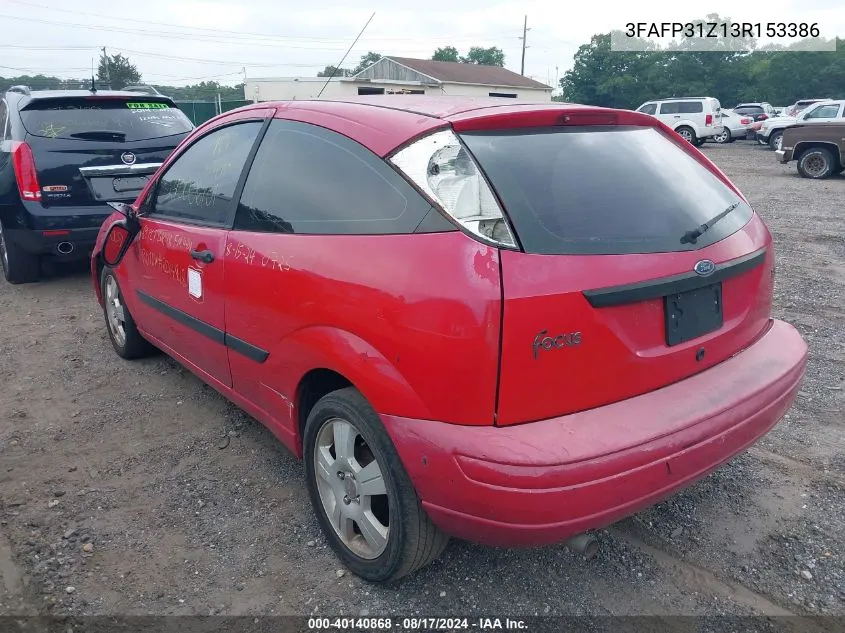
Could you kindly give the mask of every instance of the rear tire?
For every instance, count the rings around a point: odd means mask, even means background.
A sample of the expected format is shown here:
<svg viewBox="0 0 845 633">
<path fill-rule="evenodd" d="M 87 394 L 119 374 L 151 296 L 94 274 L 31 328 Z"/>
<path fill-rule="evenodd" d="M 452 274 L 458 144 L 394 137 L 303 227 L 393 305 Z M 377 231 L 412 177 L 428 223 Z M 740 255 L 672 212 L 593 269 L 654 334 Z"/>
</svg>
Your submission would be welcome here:
<svg viewBox="0 0 845 633">
<path fill-rule="evenodd" d="M 328 394 L 318 401 L 309 414 L 304 430 L 303 447 L 307 487 L 312 505 L 325 537 L 335 552 L 352 572 L 369 582 L 380 583 L 393 582 L 427 565 L 443 553 L 449 538 L 435 526 L 425 512 L 390 438 L 373 408 L 356 388 L 348 387 Z"/>
<path fill-rule="evenodd" d="M 101 290 L 103 298 L 103 310 L 109 338 L 117 354 L 127 360 L 131 360 L 155 354 L 156 348 L 141 336 L 130 312 L 123 299 L 123 295 L 113 269 L 105 265 L 101 273 Z"/>
<path fill-rule="evenodd" d="M 41 277 L 41 258 L 25 251 L 16 242 L 6 239 L 3 229 L 2 222 L 0 222 L 0 259 L 5 279 L 12 284 L 19 284 L 37 282 Z"/>
<path fill-rule="evenodd" d="M 827 149 L 819 147 L 809 149 L 801 154 L 797 162 L 797 168 L 802 177 L 814 179 L 824 179 L 829 177 L 835 173 L 836 165 L 833 154 Z"/>
<path fill-rule="evenodd" d="M 681 126 L 675 130 L 683 139 L 692 144 L 695 145 L 697 139 L 696 135 L 694 131 L 691 127 L 687 126 Z"/>
<path fill-rule="evenodd" d="M 777 150 L 781 149 L 782 143 L 783 131 L 775 131 L 770 134 L 768 142 L 769 147 L 773 150 Z"/>
</svg>

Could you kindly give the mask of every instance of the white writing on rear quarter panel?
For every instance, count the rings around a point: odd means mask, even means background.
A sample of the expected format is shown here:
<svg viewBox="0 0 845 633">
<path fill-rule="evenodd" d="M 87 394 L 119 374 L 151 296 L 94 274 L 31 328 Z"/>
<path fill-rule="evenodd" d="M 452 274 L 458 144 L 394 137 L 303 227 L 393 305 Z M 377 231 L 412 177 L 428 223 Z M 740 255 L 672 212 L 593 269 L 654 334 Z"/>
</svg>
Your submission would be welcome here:
<svg viewBox="0 0 845 633">
<path fill-rule="evenodd" d="M 254 249 L 236 241 L 227 243 L 225 255 L 235 260 L 241 259 L 250 264 L 257 263 L 262 267 L 269 268 L 273 270 L 286 271 L 290 270 L 290 258 L 280 254 L 274 250 L 265 255 L 258 253 Z"/>
</svg>

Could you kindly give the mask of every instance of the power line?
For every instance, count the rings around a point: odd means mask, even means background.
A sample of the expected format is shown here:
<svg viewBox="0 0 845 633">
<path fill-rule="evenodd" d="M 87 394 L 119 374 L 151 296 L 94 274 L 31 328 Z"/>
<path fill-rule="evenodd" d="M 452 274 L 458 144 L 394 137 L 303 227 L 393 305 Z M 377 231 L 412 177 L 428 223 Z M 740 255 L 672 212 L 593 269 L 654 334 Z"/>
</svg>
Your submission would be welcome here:
<svg viewBox="0 0 845 633">
<path fill-rule="evenodd" d="M 81 16 L 97 17 L 120 22 L 127 22 L 172 28 L 179 31 L 166 33 L 166 36 L 179 35 L 204 41 L 221 41 L 219 37 L 215 38 L 213 34 L 226 35 L 228 39 L 253 43 L 255 38 L 267 40 L 288 40 L 321 43 L 335 43 L 346 42 L 345 38 L 335 38 L 253 33 L 238 31 L 200 27 L 192 27 L 170 23 L 147 20 L 142 20 L 60 8 L 16 0 L 6 0 L 11 3 Z M 0 17 L 51 24 L 120 32 L 131 32 L 156 36 L 164 34 L 159 30 L 139 29 L 102 25 L 91 25 L 47 20 L 17 16 L 4 15 Z M 444 38 L 456 43 L 476 43 L 480 40 L 496 39 L 488 34 L 473 37 L 464 35 L 456 38 Z M 401 41 L 429 41 L 429 38 L 389 37 L 374 37 L 371 41 L 376 42 Z M 336 49 L 318 49 L 311 47 L 301 47 L 316 50 L 346 50 L 342 48 Z M 269 46 L 277 46 L 278 44 L 265 43 L 256 45 Z"/>
</svg>

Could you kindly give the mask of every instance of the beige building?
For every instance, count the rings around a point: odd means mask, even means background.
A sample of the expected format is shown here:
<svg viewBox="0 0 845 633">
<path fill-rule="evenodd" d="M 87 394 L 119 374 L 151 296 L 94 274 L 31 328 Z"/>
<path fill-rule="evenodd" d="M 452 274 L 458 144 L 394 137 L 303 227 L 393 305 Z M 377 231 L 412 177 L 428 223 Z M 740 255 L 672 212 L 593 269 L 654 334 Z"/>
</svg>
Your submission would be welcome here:
<svg viewBox="0 0 845 633">
<path fill-rule="evenodd" d="M 418 94 L 514 98 L 538 101 L 551 101 L 552 87 L 501 67 L 387 56 L 352 77 L 335 77 L 326 85 L 326 78 L 317 77 L 261 78 L 247 80 L 245 86 L 245 99 L 256 101 L 276 101 L 316 99 L 322 89 L 322 98 L 335 99 L 361 95 L 384 94 Z"/>
</svg>

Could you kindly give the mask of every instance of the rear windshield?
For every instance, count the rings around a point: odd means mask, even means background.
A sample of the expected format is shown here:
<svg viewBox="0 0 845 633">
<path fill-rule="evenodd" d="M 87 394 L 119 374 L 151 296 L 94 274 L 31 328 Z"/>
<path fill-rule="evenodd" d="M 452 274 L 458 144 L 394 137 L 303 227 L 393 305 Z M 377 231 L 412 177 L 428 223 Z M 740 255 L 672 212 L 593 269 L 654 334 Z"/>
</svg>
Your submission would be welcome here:
<svg viewBox="0 0 845 633">
<path fill-rule="evenodd" d="M 649 127 L 596 127 L 535 128 L 502 132 L 465 132 L 462 137 L 498 193 L 526 252 L 542 254 L 615 254 L 663 252 L 693 250 L 717 241 L 735 232 L 750 220 L 753 211 L 730 188 L 660 131 Z M 680 242 L 683 235 L 721 213 L 736 201 L 738 207 L 702 235 L 694 245 Z"/>
<path fill-rule="evenodd" d="M 764 113 L 764 109 L 760 106 L 741 106 L 734 109 L 734 111 L 740 114 L 755 115 Z"/>
<path fill-rule="evenodd" d="M 98 98 L 92 97 L 36 100 L 21 110 L 23 124 L 29 134 L 50 138 L 115 141 L 137 141 L 183 134 L 193 129 L 193 125 L 183 112 L 170 101 L 138 95 L 138 98 Z"/>
</svg>

